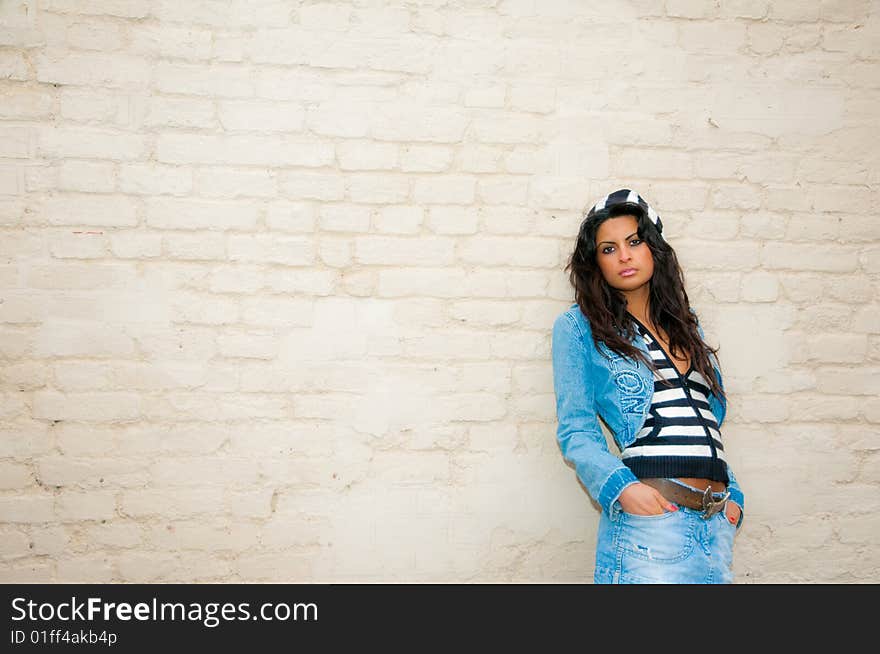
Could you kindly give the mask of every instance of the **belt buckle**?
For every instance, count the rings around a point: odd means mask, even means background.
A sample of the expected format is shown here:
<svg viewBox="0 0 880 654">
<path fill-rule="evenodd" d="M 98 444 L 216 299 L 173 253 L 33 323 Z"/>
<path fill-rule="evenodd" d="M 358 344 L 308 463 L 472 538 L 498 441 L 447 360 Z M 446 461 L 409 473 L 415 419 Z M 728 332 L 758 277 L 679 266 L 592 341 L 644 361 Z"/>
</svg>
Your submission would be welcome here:
<svg viewBox="0 0 880 654">
<path fill-rule="evenodd" d="M 728 490 L 720 500 L 714 501 L 712 499 L 713 492 L 711 486 L 708 486 L 705 490 L 702 497 L 702 508 L 703 512 L 701 516 L 704 520 L 710 518 L 721 510 L 725 505 L 730 495 Z"/>
</svg>

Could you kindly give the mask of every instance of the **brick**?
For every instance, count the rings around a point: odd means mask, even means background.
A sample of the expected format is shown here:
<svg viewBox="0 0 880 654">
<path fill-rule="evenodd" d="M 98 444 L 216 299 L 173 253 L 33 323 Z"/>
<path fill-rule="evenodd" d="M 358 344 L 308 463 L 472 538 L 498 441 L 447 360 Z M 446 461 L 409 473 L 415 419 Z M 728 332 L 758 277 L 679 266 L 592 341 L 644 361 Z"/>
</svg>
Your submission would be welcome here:
<svg viewBox="0 0 880 654">
<path fill-rule="evenodd" d="M 146 124 L 152 126 L 186 127 L 209 128 L 216 126 L 215 109 L 213 100 L 206 99 L 156 96 L 149 99 L 149 108 L 145 120 Z"/>
<path fill-rule="evenodd" d="M 0 489 L 5 490 L 11 490 L 24 489 L 32 485 L 33 481 L 33 475 L 29 466 L 20 463 L 6 462 L 0 462 Z"/>
<path fill-rule="evenodd" d="M 413 206 L 398 205 L 385 207 L 381 209 L 374 219 L 374 223 L 376 230 L 383 233 L 402 234 L 412 234 L 417 233 L 420 229 L 424 219 L 424 211 L 421 207 Z"/>
<path fill-rule="evenodd" d="M 316 222 L 316 208 L 314 204 L 303 202 L 274 202 L 267 207 L 265 218 L 266 224 L 269 229 L 290 232 L 313 232 Z"/>
<path fill-rule="evenodd" d="M 183 164 L 190 163 L 278 166 L 310 166 L 315 167 L 328 165 L 332 162 L 334 154 L 332 145 L 328 143 L 313 143 L 293 140 L 287 137 L 269 137 L 253 135 L 243 136 L 224 136 L 181 134 L 160 134 L 157 140 L 157 159 L 162 162 Z"/>
<path fill-rule="evenodd" d="M 46 200 L 43 213 L 45 220 L 52 225 L 94 226 L 117 227 L 131 227 L 137 225 L 137 206 L 133 200 L 124 196 L 62 194 Z"/>
<path fill-rule="evenodd" d="M 43 255 L 44 249 L 39 238 L 34 233 L 18 232 L 6 232 L 0 242 L 0 256 L 8 257 L 11 261 L 14 258 L 29 255 L 35 258 L 39 255 Z"/>
<path fill-rule="evenodd" d="M 95 15 L 107 15 L 134 18 L 144 18 L 150 16 L 150 7 L 152 3 L 146 0 L 50 0 L 44 7 L 50 11 L 60 13 Z"/>
<path fill-rule="evenodd" d="M 790 244 L 786 243 L 764 248 L 761 254 L 761 262 L 766 268 L 774 269 L 811 270 L 829 272 L 851 272 L 857 269 L 858 264 L 857 253 L 858 249 L 845 246 L 839 246 L 827 244 L 819 245 L 812 245 Z"/>
<path fill-rule="evenodd" d="M 63 361 L 55 364 L 53 368 L 57 383 L 56 388 L 64 392 L 77 391 L 104 390 L 112 386 L 111 376 L 113 369 L 110 364 L 103 362 L 85 362 L 78 365 L 72 365 L 68 362 Z"/>
<path fill-rule="evenodd" d="M 467 118 L 463 110 L 448 108 L 435 108 L 403 103 L 375 106 L 370 116 L 371 124 L 369 132 L 372 137 L 379 140 L 411 142 L 457 143 L 461 141 L 467 124 Z"/>
<path fill-rule="evenodd" d="M 238 202 L 166 198 L 155 198 L 147 201 L 145 210 L 146 224 L 150 227 L 164 229 L 173 229 L 254 230 L 258 219 L 258 209 L 250 202 Z"/>
<path fill-rule="evenodd" d="M 145 136 L 141 135 L 87 127 L 44 127 L 40 129 L 37 150 L 40 156 L 50 158 L 95 158 L 117 160 L 141 159 L 145 149 Z"/>
<path fill-rule="evenodd" d="M 358 232 L 369 232 L 372 211 L 369 207 L 343 204 L 330 204 L 321 207 L 319 213 L 319 225 L 322 230 L 333 231 Z"/>
<path fill-rule="evenodd" d="M 467 278 L 464 270 L 450 268 L 410 268 L 406 270 L 384 269 L 379 271 L 379 277 L 378 296 L 385 297 L 417 296 L 422 297 L 459 297 L 466 284 Z"/>
<path fill-rule="evenodd" d="M 220 514 L 224 512 L 222 508 L 223 488 L 219 486 L 209 488 L 141 489 L 122 492 L 120 502 L 120 512 L 123 516 L 132 517 L 161 516 L 165 520 L 205 514 Z"/>
<path fill-rule="evenodd" d="M 119 190 L 124 193 L 139 195 L 157 195 L 161 194 L 180 195 L 187 194 L 193 189 L 192 173 L 189 169 L 165 165 L 137 163 L 133 164 L 121 164 L 119 170 Z"/>
<path fill-rule="evenodd" d="M 504 149 L 491 146 L 466 145 L 458 150 L 458 159 L 461 170 L 465 172 L 488 173 L 498 172 L 502 170 L 501 162 L 504 155 Z"/>
<path fill-rule="evenodd" d="M 298 271 L 273 271 L 267 274 L 266 285 L 268 289 L 276 292 L 305 294 L 311 296 L 325 296 L 332 295 L 340 275 L 334 271 L 321 270 L 317 271 Z"/>
<path fill-rule="evenodd" d="M 675 247 L 678 258 L 683 268 L 687 270 L 693 269 L 706 270 L 748 270 L 757 266 L 761 258 L 760 244 L 750 242 L 725 244 L 724 249 L 714 248 L 707 248 L 704 243 L 693 241 L 679 241 Z"/>
<path fill-rule="evenodd" d="M 854 395 L 879 395 L 878 389 L 880 377 L 877 369 L 866 366 L 856 369 L 846 369 L 824 368 L 817 382 L 818 390 L 827 394 Z M 857 347 L 864 351 L 865 347 L 863 337 L 856 337 Z"/>
<path fill-rule="evenodd" d="M 159 92 L 222 97 L 245 97 L 254 95 L 254 84 L 252 71 L 248 68 L 232 64 L 217 64 L 209 65 L 174 63 L 159 60 L 155 70 L 155 87 Z"/>
<path fill-rule="evenodd" d="M 24 193 L 31 194 L 42 192 L 46 192 L 57 189 L 59 185 L 59 170 L 57 166 L 53 165 L 38 165 L 24 168 L 23 173 L 24 185 L 23 189 Z M 25 215 L 35 212 L 31 205 Z"/>
<path fill-rule="evenodd" d="M 240 33 L 215 30 L 213 33 L 213 43 L 212 54 L 214 59 L 223 62 L 241 62 L 244 58 L 244 36 Z"/>
<path fill-rule="evenodd" d="M 353 202 L 374 203 L 384 204 L 389 203 L 406 203 L 410 197 L 410 179 L 406 177 L 374 174 L 353 174 L 348 178 L 347 183 L 348 198 Z"/>
<path fill-rule="evenodd" d="M 829 299 L 840 302 L 861 303 L 869 304 L 873 300 L 875 291 L 868 278 L 861 276 L 848 276 L 844 278 L 831 280 L 826 280 L 825 291 Z"/>
<path fill-rule="evenodd" d="M 31 554 L 31 541 L 27 534 L 19 528 L 11 526 L 4 526 L 0 532 L 0 558 L 5 561 L 13 559 L 27 556 Z"/>
<path fill-rule="evenodd" d="M 760 195 L 758 191 L 745 185 L 719 185 L 712 190 L 711 195 L 712 206 L 719 209 L 739 209 L 750 210 L 759 209 L 761 205 Z"/>
<path fill-rule="evenodd" d="M 161 459 L 150 466 L 150 476 L 154 485 L 162 488 L 196 486 L 223 486 L 227 488 L 255 486 L 258 480 L 259 468 L 258 462 L 244 458 L 235 458 L 219 457 L 213 454 L 206 457 L 182 457 Z"/>
<path fill-rule="evenodd" d="M 22 52 L 10 51 L 2 51 L 0 54 L 0 79 L 27 80 L 29 76 L 27 64 L 25 60 Z"/>
<path fill-rule="evenodd" d="M 751 302 L 774 302 L 778 299 L 779 291 L 779 281 L 777 276 L 772 274 L 761 272 L 754 272 L 743 275 L 741 283 L 742 285 L 742 299 Z"/>
<path fill-rule="evenodd" d="M 552 215 L 545 220 L 537 216 L 535 211 L 529 208 L 506 205 L 482 207 L 480 213 L 484 232 L 492 234 L 529 234 L 535 236 L 562 236 L 567 240 L 571 235 L 576 233 L 579 226 L 579 219 L 575 225 L 573 220 L 563 221 Z M 570 245 L 566 243 L 565 250 L 569 249 Z"/>
<path fill-rule="evenodd" d="M 318 71 L 305 72 L 301 70 L 277 69 L 259 69 L 256 75 L 256 97 L 278 100 L 295 100 L 299 102 L 322 102 L 337 96 L 340 88 L 332 83 Z"/>
<path fill-rule="evenodd" d="M 712 52 L 733 53 L 738 52 L 745 43 L 746 37 L 746 25 L 732 21 L 719 20 L 710 22 L 686 21 L 679 24 L 679 46 L 689 52 Z"/>
<path fill-rule="evenodd" d="M 542 135 L 541 127 L 543 123 L 538 119 L 527 114 L 499 113 L 494 115 L 474 118 L 471 127 L 475 139 L 482 143 L 533 143 L 539 141 Z"/>
<path fill-rule="evenodd" d="M 546 176 L 540 175 L 532 178 L 528 183 L 528 206 L 533 208 L 550 209 L 562 209 L 570 211 L 580 211 L 584 201 L 584 183 L 582 178 Z"/>
<path fill-rule="evenodd" d="M 475 178 L 471 177 L 444 175 L 445 176 L 416 179 L 413 191 L 413 198 L 415 202 L 423 204 L 441 203 L 446 204 L 469 204 L 473 202 L 476 182 Z"/>
<path fill-rule="evenodd" d="M 31 136 L 29 130 L 18 127 L 0 125 L 0 157 L 9 158 L 29 158 L 31 155 Z"/>
<path fill-rule="evenodd" d="M 217 268 L 211 274 L 208 289 L 216 293 L 250 293 L 261 289 L 265 284 L 265 272 L 258 266 L 243 266 L 231 265 Z"/>
<path fill-rule="evenodd" d="M 53 509 L 54 501 L 52 496 L 47 494 L 23 494 L 19 493 L 15 497 L 9 496 L 0 497 L 0 513 L 4 518 L 5 523 L 14 523 L 47 522 L 55 518 Z"/>
<path fill-rule="evenodd" d="M 252 197 L 274 197 L 277 193 L 277 183 L 275 175 L 270 170 L 241 169 L 210 167 L 202 167 L 196 174 L 196 187 L 200 196 L 207 197 L 230 198 L 230 199 Z"/>
<path fill-rule="evenodd" d="M 65 85 L 129 89 L 140 89 L 150 85 L 150 63 L 147 59 L 118 53 L 111 54 L 79 52 L 62 52 L 48 51 L 37 55 L 35 59 L 36 79 L 40 82 Z"/>
<path fill-rule="evenodd" d="M 747 30 L 748 45 L 750 50 L 761 55 L 769 55 L 778 52 L 782 49 L 786 35 L 789 31 L 787 26 L 774 22 L 768 22 L 764 23 L 757 23 L 748 25 Z"/>
<path fill-rule="evenodd" d="M 60 166 L 59 177 L 59 189 L 70 191 L 101 192 L 111 192 L 115 189 L 116 181 L 115 165 L 107 162 L 73 161 L 63 161 Z"/>
<path fill-rule="evenodd" d="M 374 295 L 377 282 L 377 274 L 375 270 L 365 269 L 345 274 L 340 281 L 340 285 L 344 292 L 357 297 L 369 297 Z M 393 344 L 389 344 L 391 347 L 386 349 L 382 354 L 396 354 L 397 349 Z M 380 345 L 380 349 L 384 346 Z"/>
<path fill-rule="evenodd" d="M 74 22 L 70 22 L 64 19 L 61 25 L 55 25 L 55 20 L 48 21 L 46 28 L 49 34 L 56 30 L 65 36 L 65 42 L 58 45 L 66 45 L 75 49 L 99 51 L 105 53 L 116 51 L 123 46 L 124 38 L 123 31 L 120 26 L 111 21 L 96 19 L 84 20 L 80 18 Z"/>
<path fill-rule="evenodd" d="M 220 101 L 218 112 L 221 125 L 228 130 L 295 132 L 302 130 L 305 118 L 305 110 L 301 104 L 290 102 L 241 100 L 243 101 Z"/>
<path fill-rule="evenodd" d="M 163 254 L 172 259 L 196 261 L 210 261 L 225 260 L 227 252 L 224 234 L 215 233 L 203 234 L 178 233 L 163 237 Z"/>
<path fill-rule="evenodd" d="M 158 234 L 141 234 L 136 232 L 114 233 L 110 238 L 110 251 L 117 259 L 148 259 L 158 257 L 162 252 L 162 236 Z"/>
<path fill-rule="evenodd" d="M 27 407 L 25 403 L 25 398 L 23 394 L 19 392 L 8 392 L 10 393 L 0 394 L 0 418 L 7 420 L 11 420 L 17 418 L 24 418 L 27 413 Z"/>
<path fill-rule="evenodd" d="M 490 237 L 482 237 L 478 236 L 460 240 L 458 255 L 461 260 L 465 262 L 490 266 L 495 265 L 502 265 L 536 267 L 551 267 L 559 264 L 559 255 L 556 242 L 550 239 Z"/>
<path fill-rule="evenodd" d="M 248 332 L 237 335 L 230 335 L 218 337 L 218 347 L 221 354 L 226 357 L 273 360 L 278 352 L 277 338 L 272 333 L 258 333 Z"/>
<path fill-rule="evenodd" d="M 478 181 L 477 188 L 477 196 L 480 202 L 486 205 L 502 205 L 506 204 L 523 205 L 527 203 L 529 189 L 528 180 L 522 177 L 506 176 L 481 176 Z"/>
<path fill-rule="evenodd" d="M 473 88 L 467 90 L 464 95 L 464 105 L 468 107 L 497 108 L 504 108 L 507 92 L 506 86 L 500 85 L 487 85 Z"/>
<path fill-rule="evenodd" d="M 330 101 L 321 103 L 316 106 L 309 108 L 306 117 L 306 125 L 311 132 L 326 136 L 334 136 L 350 138 L 358 138 L 367 136 L 370 125 L 370 115 L 374 110 L 368 106 L 360 106 Z"/>
<path fill-rule="evenodd" d="M 340 170 L 392 170 L 398 166 L 398 147 L 392 144 L 384 143 L 376 143 L 368 141 L 347 141 L 336 145 L 336 154 L 339 161 Z"/>
<path fill-rule="evenodd" d="M 699 239 L 726 241 L 735 239 L 739 230 L 739 220 L 737 212 L 708 211 L 699 213 L 688 225 L 687 230 L 688 236 Z"/>
<path fill-rule="evenodd" d="M 255 534 L 251 533 L 253 528 L 243 524 L 235 524 L 231 525 L 224 519 L 204 523 L 193 521 L 180 520 L 167 525 L 154 525 L 148 530 L 147 538 L 150 544 L 154 546 L 175 551 L 185 550 L 202 551 L 215 551 L 232 550 L 249 547 L 255 540 Z"/>
<path fill-rule="evenodd" d="M 448 170 L 453 160 L 453 150 L 447 147 L 426 145 L 406 145 L 401 148 L 400 161 L 400 167 L 403 172 L 442 172 Z"/>
<path fill-rule="evenodd" d="M 24 186 L 23 180 L 24 178 L 23 171 L 15 167 L 9 166 L 4 166 L 0 165 L 0 195 L 18 195 L 22 193 Z"/>
<path fill-rule="evenodd" d="M 75 121 L 92 121 L 102 123 L 108 123 L 123 126 L 129 123 L 132 115 L 131 108 L 131 97 L 124 92 L 97 89 L 69 88 L 62 87 L 60 91 L 60 107 L 62 117 Z"/>
<path fill-rule="evenodd" d="M 11 391 L 21 393 L 27 390 L 38 388 L 43 386 L 46 382 L 50 372 L 49 368 L 42 363 L 34 362 L 25 362 L 17 363 L 7 362 L 5 365 L 5 379 L 2 385 Z"/>
<path fill-rule="evenodd" d="M 157 56 L 164 58 L 178 58 L 186 60 L 205 60 L 211 58 L 213 49 L 212 42 L 212 34 L 210 30 L 188 26 L 136 24 L 129 27 L 130 41 L 129 50 L 139 54 Z"/>
<path fill-rule="evenodd" d="M 280 298 L 276 296 L 271 296 L 267 298 L 259 297 L 248 297 L 242 304 L 242 322 L 257 325 L 274 325 L 307 326 L 312 324 L 312 310 L 313 304 L 312 300 Z"/>
<path fill-rule="evenodd" d="M 41 356 L 82 356 L 108 358 L 117 357 L 131 357 L 134 353 L 134 345 L 132 339 L 117 328 L 83 321 L 51 321 L 43 324 L 35 335 L 34 352 Z"/>
<path fill-rule="evenodd" d="M 229 237 L 227 246 L 229 260 L 259 263 L 275 263 L 292 266 L 303 266 L 312 265 L 315 259 L 314 244 L 312 239 L 292 236 L 262 235 L 233 235 Z"/>
<path fill-rule="evenodd" d="M 0 574 L 0 581 L 7 584 L 38 583 L 42 583 L 47 584 L 55 581 L 54 570 L 56 566 L 52 563 L 47 563 L 31 560 L 33 561 L 26 561 L 16 562 L 7 566 Z"/>
<path fill-rule="evenodd" d="M 177 22 L 203 24 L 218 27 L 268 27 L 288 24 L 291 19 L 291 9 L 289 3 L 280 1 L 254 3 L 247 0 L 235 0 L 228 2 L 217 0 L 200 0 L 183 5 L 169 0 L 163 0 L 153 9 L 154 15 L 164 22 Z"/>
<path fill-rule="evenodd" d="M 840 224 L 836 218 L 825 215 L 794 215 L 789 221 L 785 239 L 790 242 L 805 241 L 821 241 L 836 240 L 840 230 Z"/>
<path fill-rule="evenodd" d="M 72 238 L 68 235 L 53 237 L 49 243 L 49 249 L 53 258 L 62 259 L 98 259 L 105 258 L 108 253 L 108 238 L 96 234 L 80 233 Z"/>
<path fill-rule="evenodd" d="M 479 225 L 479 213 L 475 208 L 468 206 L 431 206 L 427 223 L 433 232 L 439 234 L 472 234 L 477 232 Z"/>
<path fill-rule="evenodd" d="M 0 118 L 9 119 L 35 120 L 41 118 L 49 118 L 53 107 L 53 95 L 50 90 L 42 87 L 38 88 L 28 88 L 23 85 L 4 83 L 0 82 L 0 97 L 2 101 L 0 105 Z M 0 70 L 0 79 L 2 79 L 2 70 Z"/>
<path fill-rule="evenodd" d="M 338 268 L 348 266 L 352 261 L 352 246 L 350 242 L 347 238 L 332 238 L 322 237 L 318 243 L 318 259 L 325 265 Z"/>
<path fill-rule="evenodd" d="M 712 111 L 712 118 L 724 128 L 737 131 L 749 131 L 773 137 L 794 133 L 800 135 L 820 135 L 844 127 L 844 100 L 831 89 L 796 86 L 792 83 L 774 86 L 772 90 L 757 86 L 730 88 L 720 94 Z M 768 107 L 765 99 L 769 91 L 775 99 L 774 104 Z"/>
<path fill-rule="evenodd" d="M 612 170 L 615 174 L 638 177 L 653 178 L 660 178 L 667 177 L 683 179 L 688 179 L 694 177 L 694 164 L 692 156 L 686 152 L 677 152 L 673 150 L 622 148 L 617 151 L 616 155 L 612 160 Z"/>
<path fill-rule="evenodd" d="M 823 21 L 848 23 L 865 21 L 871 15 L 872 3 L 868 0 L 843 1 L 841 0 L 824 0 L 820 3 L 819 10 L 819 19 Z"/>
<path fill-rule="evenodd" d="M 861 363 L 865 360 L 867 351 L 867 336 L 850 334 L 826 334 L 816 335 L 804 334 L 792 349 L 791 361 L 795 363 L 811 362 L 834 363 L 843 363 L 847 362 Z"/>
<path fill-rule="evenodd" d="M 422 265 L 436 265 L 451 264 L 454 256 L 454 243 L 452 239 L 436 237 L 427 239 L 399 238 L 365 236 L 355 237 L 355 258 L 358 262 L 367 264 Z"/>
<path fill-rule="evenodd" d="M 108 519 L 115 517 L 116 506 L 115 491 L 95 491 L 73 492 L 65 490 L 58 498 L 56 506 L 59 520 L 70 521 Z"/>
</svg>

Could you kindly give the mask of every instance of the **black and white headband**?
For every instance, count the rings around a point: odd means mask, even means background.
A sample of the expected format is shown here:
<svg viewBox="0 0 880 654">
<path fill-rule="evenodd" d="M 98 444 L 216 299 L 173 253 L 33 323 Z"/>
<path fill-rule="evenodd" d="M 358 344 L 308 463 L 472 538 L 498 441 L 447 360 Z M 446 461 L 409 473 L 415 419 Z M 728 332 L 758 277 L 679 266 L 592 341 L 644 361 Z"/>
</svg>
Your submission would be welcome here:
<svg viewBox="0 0 880 654">
<path fill-rule="evenodd" d="M 659 215 L 640 195 L 633 190 L 629 189 L 619 189 L 605 196 L 595 203 L 584 218 L 584 222 L 588 220 L 601 210 L 610 208 L 619 205 L 632 205 L 640 207 L 645 213 L 655 228 L 662 239 L 662 222 Z"/>
</svg>

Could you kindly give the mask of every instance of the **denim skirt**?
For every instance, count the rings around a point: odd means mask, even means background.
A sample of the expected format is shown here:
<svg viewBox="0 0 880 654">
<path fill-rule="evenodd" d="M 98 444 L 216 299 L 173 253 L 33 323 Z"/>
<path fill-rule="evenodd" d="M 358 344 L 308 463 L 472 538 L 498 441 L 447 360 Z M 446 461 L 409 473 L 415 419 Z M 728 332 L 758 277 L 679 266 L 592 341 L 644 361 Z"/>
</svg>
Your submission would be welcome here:
<svg viewBox="0 0 880 654">
<path fill-rule="evenodd" d="M 650 516 L 641 516 L 623 512 L 615 501 L 610 514 L 602 512 L 598 531 L 594 582 L 600 584 L 650 583 L 669 584 L 716 584 L 733 583 L 732 556 L 734 538 L 737 528 L 728 521 L 723 510 L 704 520 L 699 511 L 678 505 L 678 510 Z"/>
</svg>

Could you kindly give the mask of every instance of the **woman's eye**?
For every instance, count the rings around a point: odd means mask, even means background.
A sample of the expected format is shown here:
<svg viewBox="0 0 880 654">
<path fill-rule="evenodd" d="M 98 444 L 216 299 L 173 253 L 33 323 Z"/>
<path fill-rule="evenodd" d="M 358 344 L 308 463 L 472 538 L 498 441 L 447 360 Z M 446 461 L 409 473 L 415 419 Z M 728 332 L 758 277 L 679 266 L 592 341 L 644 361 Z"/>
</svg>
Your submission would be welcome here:
<svg viewBox="0 0 880 654">
<path fill-rule="evenodd" d="M 641 239 L 636 238 L 638 239 L 633 239 L 631 242 L 632 245 L 637 245 L 641 243 L 642 242 Z"/>
<path fill-rule="evenodd" d="M 607 254 L 609 253 L 614 249 L 613 246 L 607 246 L 601 250 L 603 254 Z"/>
</svg>

